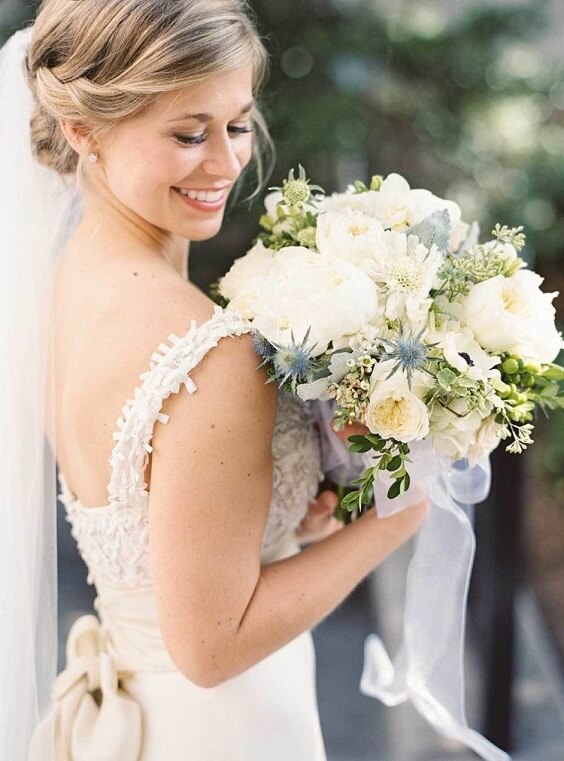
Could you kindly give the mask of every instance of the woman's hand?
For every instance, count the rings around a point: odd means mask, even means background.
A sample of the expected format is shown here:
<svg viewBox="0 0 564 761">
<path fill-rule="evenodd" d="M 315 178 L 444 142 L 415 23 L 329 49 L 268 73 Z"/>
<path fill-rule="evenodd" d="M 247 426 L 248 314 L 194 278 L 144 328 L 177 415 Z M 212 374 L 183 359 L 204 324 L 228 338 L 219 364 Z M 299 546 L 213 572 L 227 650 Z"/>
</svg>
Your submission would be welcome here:
<svg viewBox="0 0 564 761">
<path fill-rule="evenodd" d="M 333 431 L 335 435 L 347 444 L 351 445 L 347 438 L 352 435 L 365 435 L 370 433 L 370 429 L 366 426 L 360 423 L 353 423 L 345 425 L 341 431 Z"/>
<path fill-rule="evenodd" d="M 299 526 L 295 531 L 296 537 L 300 545 L 304 544 L 317 542 L 342 529 L 345 524 L 333 516 L 333 513 L 338 504 L 339 500 L 338 495 L 333 490 L 323 490 L 317 496 L 313 502 L 309 505 L 307 513 L 302 520 Z"/>
</svg>

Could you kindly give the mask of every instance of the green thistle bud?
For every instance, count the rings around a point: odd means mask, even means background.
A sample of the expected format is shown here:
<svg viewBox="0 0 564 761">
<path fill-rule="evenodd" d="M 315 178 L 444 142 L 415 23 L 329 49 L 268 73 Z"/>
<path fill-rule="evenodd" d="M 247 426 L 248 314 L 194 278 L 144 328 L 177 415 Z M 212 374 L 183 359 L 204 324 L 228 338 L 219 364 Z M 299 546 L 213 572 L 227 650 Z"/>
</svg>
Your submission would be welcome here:
<svg viewBox="0 0 564 761">
<path fill-rule="evenodd" d="M 297 235 L 298 242 L 303 246 L 307 248 L 316 248 L 316 241 L 317 231 L 315 227 L 308 227 L 304 229 L 299 231 Z"/>
<path fill-rule="evenodd" d="M 519 365 L 518 361 L 512 358 L 507 358 L 502 364 L 502 371 L 508 375 L 513 375 L 519 372 Z"/>
<path fill-rule="evenodd" d="M 285 181 L 283 191 L 284 198 L 288 205 L 293 206 L 305 203 L 309 200 L 311 193 L 307 181 L 300 179 Z"/>
<path fill-rule="evenodd" d="M 371 179 L 370 186 L 370 190 L 375 191 L 379 191 L 382 185 L 383 181 L 383 177 L 380 175 L 374 175 Z"/>
</svg>

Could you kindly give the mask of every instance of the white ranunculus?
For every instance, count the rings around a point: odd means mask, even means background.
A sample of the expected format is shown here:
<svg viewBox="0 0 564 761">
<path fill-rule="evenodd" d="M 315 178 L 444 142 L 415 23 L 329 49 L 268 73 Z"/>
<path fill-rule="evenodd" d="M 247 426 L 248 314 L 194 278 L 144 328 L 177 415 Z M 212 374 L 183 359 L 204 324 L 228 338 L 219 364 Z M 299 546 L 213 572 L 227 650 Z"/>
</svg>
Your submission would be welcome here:
<svg viewBox="0 0 564 761">
<path fill-rule="evenodd" d="M 434 212 L 443 209 L 448 210 L 453 230 L 461 220 L 461 209 L 456 203 L 439 197 L 424 189 L 412 189 L 406 179 L 397 173 L 391 173 L 383 181 L 380 189 L 376 191 L 354 192 L 354 186 L 348 186 L 346 193 L 336 193 L 321 200 L 318 207 L 319 212 L 340 211 L 347 209 L 359 210 L 379 221 L 384 228 L 402 231 L 408 227 L 418 223 Z"/>
<path fill-rule="evenodd" d="M 526 270 L 520 270 L 508 278 L 500 275 L 474 285 L 462 302 L 463 319 L 483 348 L 495 352 L 508 352 L 543 362 L 553 362 L 563 345 L 562 337 L 555 327 L 555 311 L 552 301 L 558 293 L 544 293 L 539 288 L 544 279 L 536 273 Z"/>
<path fill-rule="evenodd" d="M 461 218 L 461 211 L 459 206 L 454 202 L 437 197 L 429 191 L 424 189 L 412 189 L 406 179 L 395 173 L 391 173 L 384 180 L 379 190 L 358 194 L 357 208 L 379 220 L 386 229 L 401 231 L 420 222 L 434 212 L 443 209 L 448 211 L 453 229 L 457 226 Z"/>
<path fill-rule="evenodd" d="M 317 222 L 317 238 L 316 243 L 318 251 L 323 255 L 335 256 L 349 261 L 364 270 L 364 262 L 373 258 L 376 251 L 384 246 L 384 229 L 378 221 L 359 210 L 345 208 L 339 211 L 326 212 L 319 215 Z"/>
<path fill-rule="evenodd" d="M 387 360 L 374 367 L 370 382 L 370 393 L 369 402 L 365 415 L 365 423 L 372 433 L 376 433 L 384 438 L 392 438 L 406 443 L 424 438 L 429 433 L 429 417 L 427 407 L 420 397 L 416 392 L 415 386 L 410 390 L 405 376 L 398 370 L 391 378 L 386 378 L 394 364 L 393 360 Z"/>
<path fill-rule="evenodd" d="M 354 334 L 378 315 L 378 289 L 368 276 L 347 261 L 333 257 L 324 257 L 303 247 L 293 246 L 272 252 L 273 262 L 268 271 L 257 277 L 251 277 L 247 289 L 243 288 L 228 306 L 238 312 L 242 303 L 246 318 L 253 319 L 255 328 L 272 343 L 290 345 L 292 330 L 296 342 L 300 342 L 311 325 L 308 345 L 317 344 L 311 355 L 317 356 L 326 350 L 330 341 Z M 248 315 L 249 304 L 254 312 Z"/>
</svg>

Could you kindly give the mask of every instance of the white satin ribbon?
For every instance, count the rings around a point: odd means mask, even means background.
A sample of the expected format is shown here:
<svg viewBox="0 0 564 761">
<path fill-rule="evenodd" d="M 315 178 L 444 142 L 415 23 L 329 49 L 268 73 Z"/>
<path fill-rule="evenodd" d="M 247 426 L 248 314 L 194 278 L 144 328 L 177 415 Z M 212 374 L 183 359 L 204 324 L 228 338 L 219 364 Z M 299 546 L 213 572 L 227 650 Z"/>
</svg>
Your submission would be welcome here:
<svg viewBox="0 0 564 761">
<path fill-rule="evenodd" d="M 468 726 L 465 709 L 464 646 L 467 597 L 475 551 L 475 537 L 472 525 L 465 512 L 454 499 L 469 505 L 484 500 L 489 491 L 491 476 L 489 458 L 482 459 L 472 468 L 436 455 L 429 442 L 415 442 L 411 448 L 409 471 L 412 478 L 412 485 L 406 494 L 391 501 L 385 496 L 390 482 L 386 474 L 381 475 L 375 485 L 375 500 L 379 517 L 387 517 L 405 508 L 427 493 L 431 509 L 415 538 L 415 546 L 407 574 L 402 640 L 394 658 L 390 657 L 380 637 L 375 634 L 369 634 L 364 643 L 364 663 L 359 690 L 391 707 L 410 700 L 419 713 L 442 735 L 463 743 L 487 761 L 511 761 L 511 756 Z M 336 437 L 330 426 L 333 414 L 331 402 L 310 402 L 322 436 L 322 454 L 330 472 L 350 479 L 373 463 L 374 453 L 351 455 L 346 444 Z"/>
<path fill-rule="evenodd" d="M 121 761 L 138 761 L 142 748 L 142 713 L 140 705 L 120 687 L 119 680 L 126 674 L 106 648 L 104 630 L 96 616 L 88 614 L 80 617 L 74 622 L 68 636 L 66 650 L 67 666 L 55 679 L 52 690 L 53 707 L 36 728 L 31 742 L 28 761 L 99 761 L 103 759 L 115 759 Z"/>
</svg>

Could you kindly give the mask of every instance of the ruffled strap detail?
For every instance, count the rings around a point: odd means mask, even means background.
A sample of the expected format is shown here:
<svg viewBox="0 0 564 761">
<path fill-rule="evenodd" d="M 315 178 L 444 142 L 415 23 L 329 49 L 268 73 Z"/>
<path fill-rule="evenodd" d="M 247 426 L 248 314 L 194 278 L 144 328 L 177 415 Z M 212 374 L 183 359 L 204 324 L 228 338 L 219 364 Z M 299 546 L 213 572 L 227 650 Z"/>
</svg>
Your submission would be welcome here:
<svg viewBox="0 0 564 761">
<path fill-rule="evenodd" d="M 189 375 L 209 350 L 216 345 L 222 337 L 240 335 L 252 330 L 252 323 L 229 310 L 214 304 L 214 314 L 210 319 L 199 325 L 193 319 L 187 332 L 181 338 L 172 333 L 168 336 L 169 345 L 163 342 L 151 356 L 150 369 L 139 376 L 143 383 L 134 390 L 134 399 L 128 399 L 122 410 L 122 414 L 117 420 L 118 431 L 112 435 L 116 443 L 109 458 L 111 469 L 111 478 L 108 486 L 109 502 L 127 506 L 148 495 L 143 476 L 152 449 L 151 442 L 155 421 L 167 423 L 170 417 L 160 411 L 163 401 L 172 393 L 177 393 L 182 383 L 191 395 L 198 388 Z"/>
</svg>

